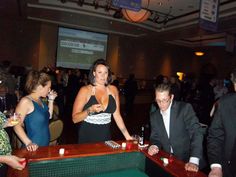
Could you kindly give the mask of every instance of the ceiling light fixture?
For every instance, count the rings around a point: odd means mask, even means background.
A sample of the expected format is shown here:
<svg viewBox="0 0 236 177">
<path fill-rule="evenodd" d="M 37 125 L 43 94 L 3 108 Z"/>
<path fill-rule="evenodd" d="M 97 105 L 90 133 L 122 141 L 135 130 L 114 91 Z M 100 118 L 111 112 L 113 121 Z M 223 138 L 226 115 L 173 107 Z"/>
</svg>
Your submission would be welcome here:
<svg viewBox="0 0 236 177">
<path fill-rule="evenodd" d="M 196 49 L 194 53 L 196 56 L 203 56 L 205 53 L 201 50 L 202 44 L 202 37 L 201 34 L 199 38 L 200 38 L 199 44 L 200 46 L 200 50 L 198 47 L 197 51 Z"/>
<path fill-rule="evenodd" d="M 204 52 L 200 51 L 196 51 L 193 53 L 197 56 L 203 56 L 204 54 Z"/>
<path fill-rule="evenodd" d="M 84 5 L 93 7 L 96 10 L 100 8 L 104 9 L 107 12 L 111 11 L 114 12 L 113 17 L 119 19 L 123 17 L 127 20 L 131 22 L 140 23 L 144 21 L 148 20 L 159 25 L 165 26 L 174 16 L 171 15 L 172 7 L 172 6 L 169 7 L 169 11 L 168 13 L 164 13 L 157 11 L 149 9 L 149 7 L 151 0 L 141 0 L 142 4 L 140 5 L 142 6 L 140 11 L 136 11 L 122 8 L 117 8 L 113 3 L 114 0 L 102 0 L 106 2 L 104 3 L 100 3 L 100 0 L 91 0 L 90 2 L 83 0 L 57 0 L 62 3 L 71 2 L 75 3 L 75 2 L 81 7 Z M 158 5 L 163 5 L 163 3 L 159 3 Z"/>
</svg>

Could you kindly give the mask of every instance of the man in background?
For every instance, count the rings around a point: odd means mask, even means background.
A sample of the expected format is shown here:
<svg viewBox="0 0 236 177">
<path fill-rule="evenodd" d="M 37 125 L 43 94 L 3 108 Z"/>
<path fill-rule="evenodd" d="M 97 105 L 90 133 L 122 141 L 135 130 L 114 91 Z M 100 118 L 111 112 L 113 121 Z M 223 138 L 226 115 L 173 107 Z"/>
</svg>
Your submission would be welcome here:
<svg viewBox="0 0 236 177">
<path fill-rule="evenodd" d="M 231 93 L 220 98 L 217 109 L 210 127 L 209 130 L 207 141 L 208 158 L 211 166 L 211 170 L 208 177 L 236 177 L 236 127 L 235 129 L 236 123 L 236 93 Z M 234 86 L 234 90 L 236 90 L 236 69 L 231 74 L 231 80 Z"/>
</svg>

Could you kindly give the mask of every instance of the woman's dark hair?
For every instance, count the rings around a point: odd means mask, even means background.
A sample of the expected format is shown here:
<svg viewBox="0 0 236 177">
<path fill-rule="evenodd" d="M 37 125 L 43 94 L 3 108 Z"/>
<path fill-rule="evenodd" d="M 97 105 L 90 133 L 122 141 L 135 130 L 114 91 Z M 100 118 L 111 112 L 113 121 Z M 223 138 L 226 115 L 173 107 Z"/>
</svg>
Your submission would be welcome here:
<svg viewBox="0 0 236 177">
<path fill-rule="evenodd" d="M 112 74 L 110 68 L 107 63 L 104 59 L 97 59 L 93 64 L 91 67 L 89 74 L 89 81 L 93 86 L 95 82 L 95 75 L 94 77 L 93 72 L 95 72 L 98 65 L 104 65 L 108 70 L 108 76 L 107 81 L 105 85 L 105 86 L 109 85 L 112 81 Z"/>
<path fill-rule="evenodd" d="M 36 71 L 37 70 L 33 70 L 29 71 L 29 72 L 26 78 L 26 80 L 25 89 L 27 93 L 31 93 L 34 89 L 36 89 L 37 86 L 42 85 L 43 87 L 48 83 L 46 82 L 51 81 L 51 79 L 49 75 L 44 72 Z"/>
</svg>

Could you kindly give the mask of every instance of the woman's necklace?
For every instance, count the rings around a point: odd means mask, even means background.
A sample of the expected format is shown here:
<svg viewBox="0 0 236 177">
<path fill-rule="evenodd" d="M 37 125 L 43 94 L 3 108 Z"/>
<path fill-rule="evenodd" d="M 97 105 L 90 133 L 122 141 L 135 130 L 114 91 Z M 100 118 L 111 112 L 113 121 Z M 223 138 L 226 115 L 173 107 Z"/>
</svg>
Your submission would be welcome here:
<svg viewBox="0 0 236 177">
<path fill-rule="evenodd" d="M 42 103 L 42 102 L 38 96 L 37 98 L 31 95 L 28 96 L 32 99 L 30 100 L 32 100 L 37 103 L 40 107 L 44 107 Z"/>
</svg>

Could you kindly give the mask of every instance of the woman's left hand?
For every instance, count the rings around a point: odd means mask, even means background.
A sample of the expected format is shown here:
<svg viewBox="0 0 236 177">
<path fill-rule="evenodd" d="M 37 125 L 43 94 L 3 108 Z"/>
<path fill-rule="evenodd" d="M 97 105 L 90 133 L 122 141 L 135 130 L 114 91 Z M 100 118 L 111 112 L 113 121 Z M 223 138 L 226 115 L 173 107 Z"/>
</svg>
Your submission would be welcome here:
<svg viewBox="0 0 236 177">
<path fill-rule="evenodd" d="M 55 100 L 55 99 L 57 96 L 57 92 L 53 90 L 52 90 L 48 93 L 47 97 L 48 95 L 48 100 Z"/>
</svg>

